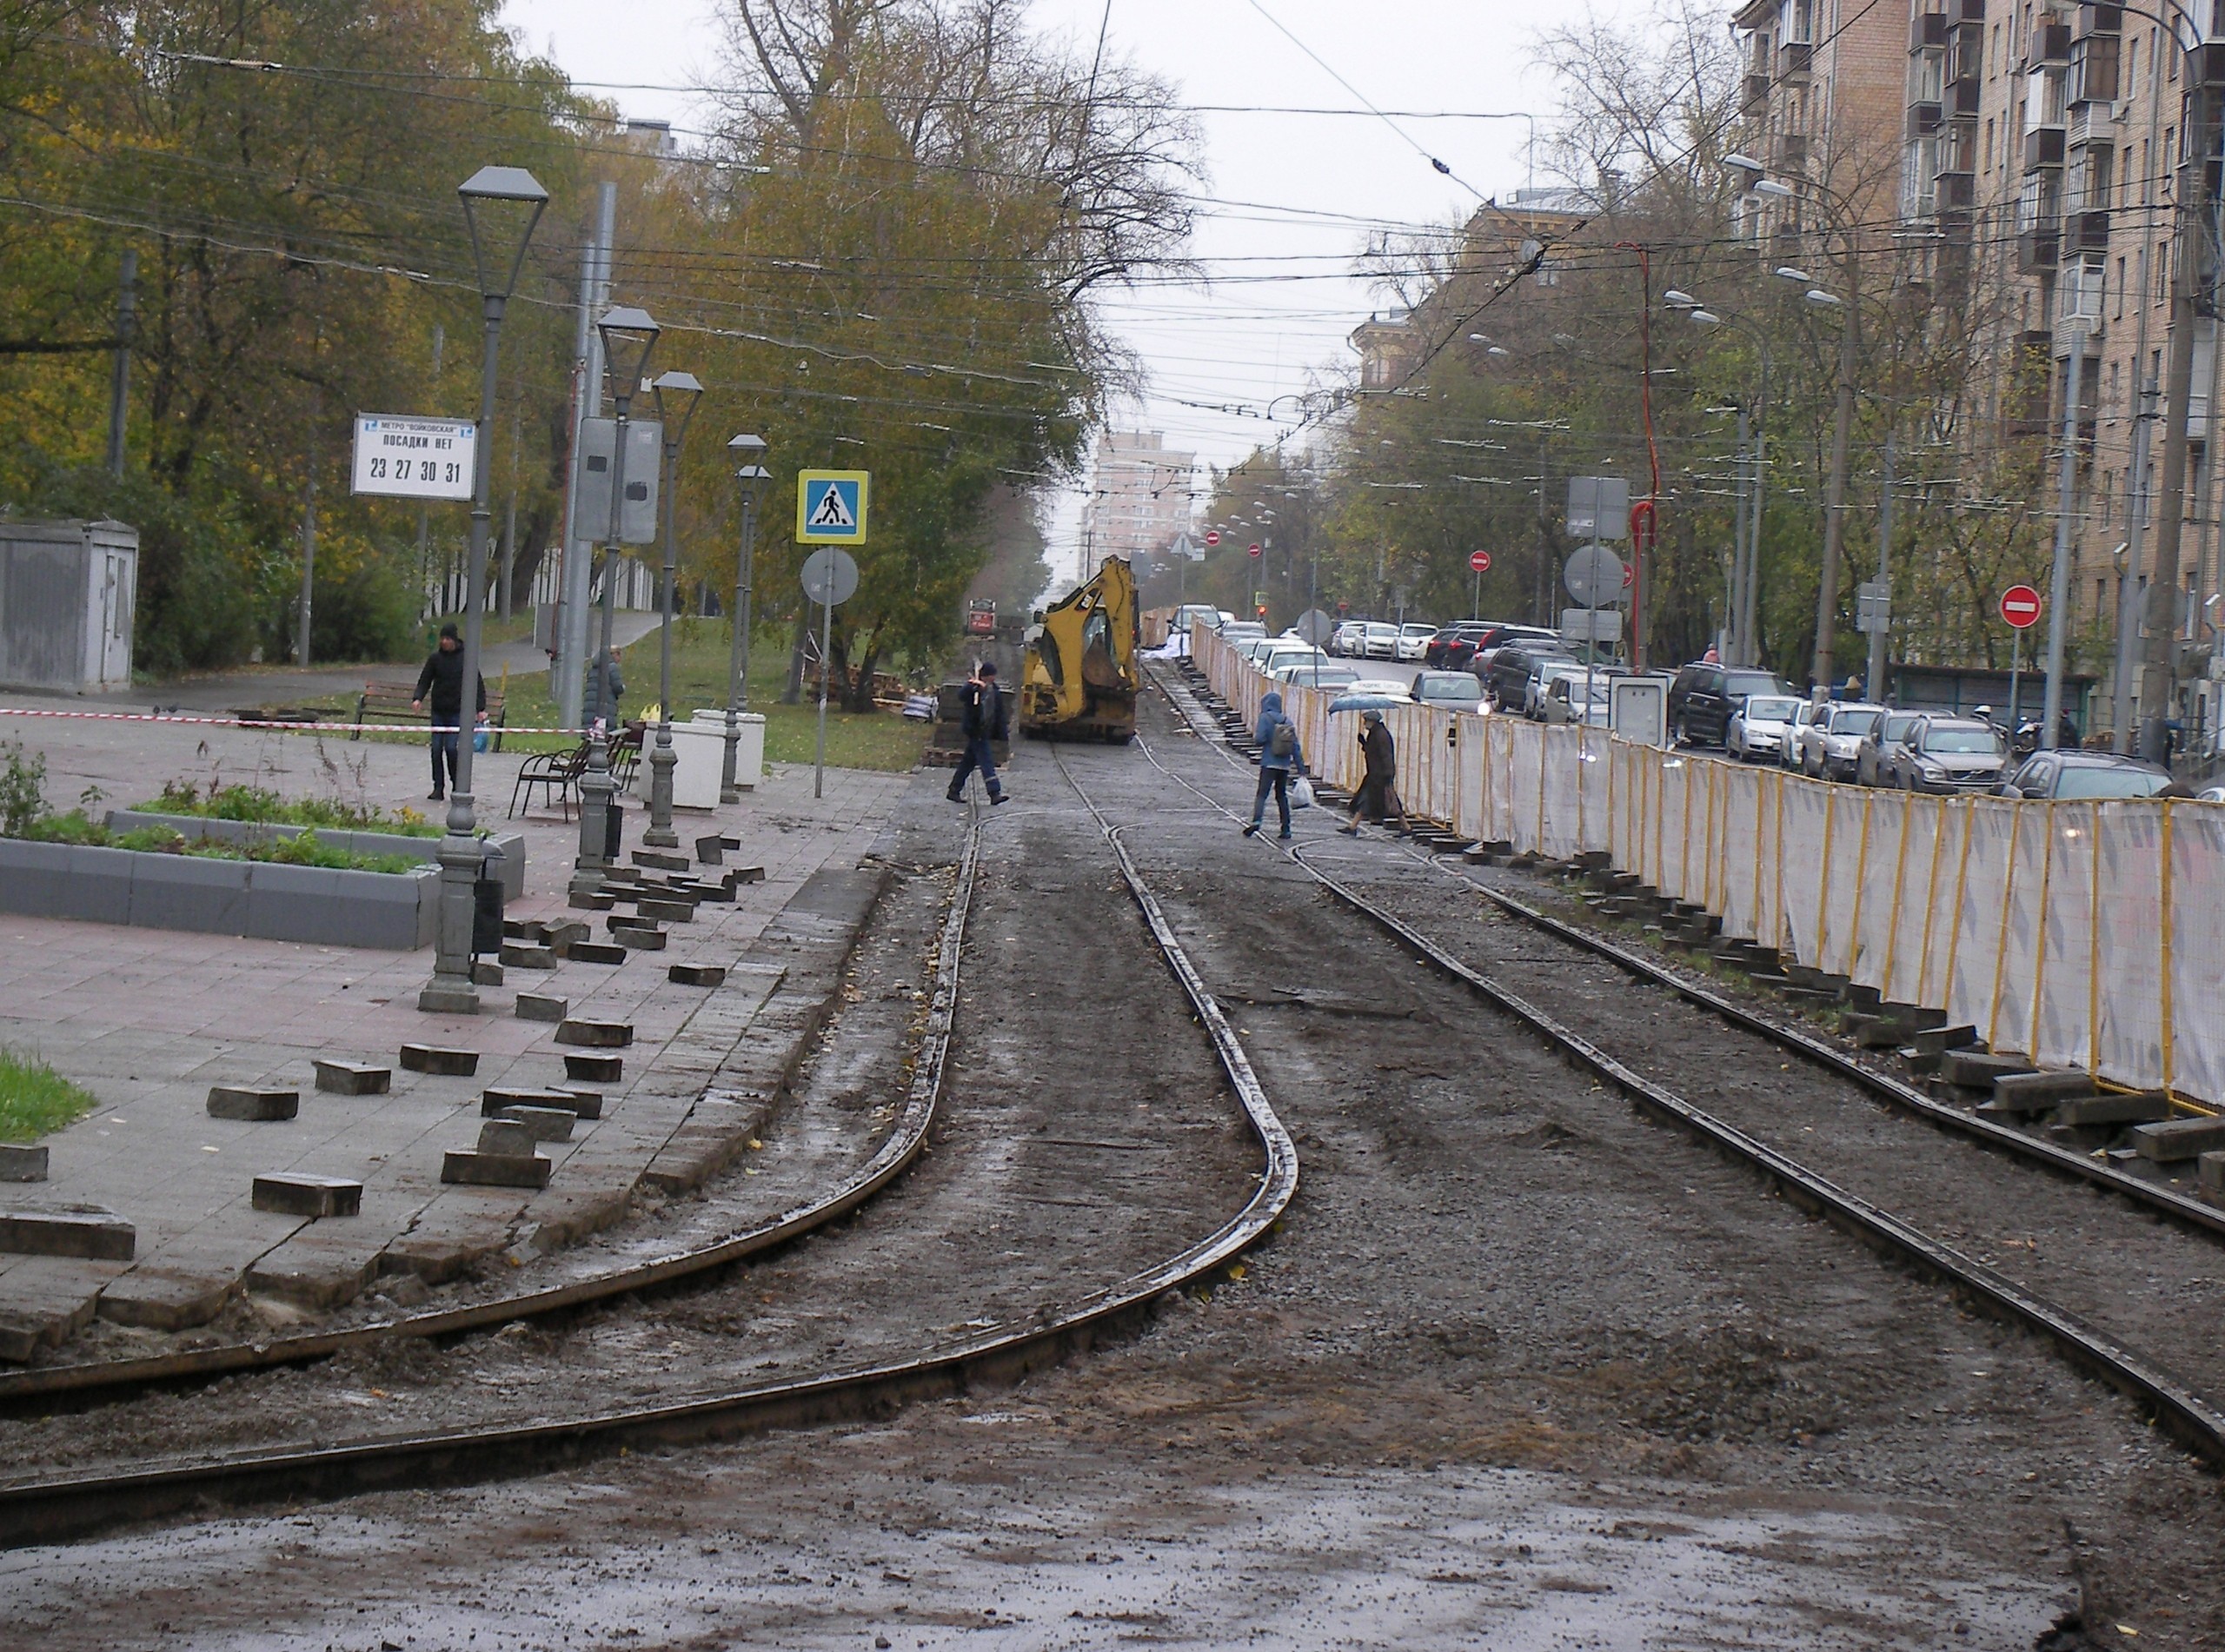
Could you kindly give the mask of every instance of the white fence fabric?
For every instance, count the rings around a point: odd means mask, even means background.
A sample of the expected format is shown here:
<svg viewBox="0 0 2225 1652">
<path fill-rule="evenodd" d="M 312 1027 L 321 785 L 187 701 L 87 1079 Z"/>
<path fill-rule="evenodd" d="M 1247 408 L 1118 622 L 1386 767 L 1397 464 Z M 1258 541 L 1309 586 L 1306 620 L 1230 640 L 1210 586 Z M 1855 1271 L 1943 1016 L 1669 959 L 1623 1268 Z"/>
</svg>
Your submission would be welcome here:
<svg viewBox="0 0 2225 1652">
<path fill-rule="evenodd" d="M 2025 1053 L 2041 1065 L 2083 1069 L 2111 1083 L 2225 1105 L 2225 806 L 2181 801 L 2041 802 L 1990 798 L 1936 798 L 1833 784 L 1683 752 L 1632 745 L 1590 728 L 1410 706 L 1385 713 L 1398 749 L 1398 794 L 1410 812 L 1472 838 L 1558 859 L 1598 851 L 1650 886 L 1720 916 L 1724 932 L 1971 1025 L 1993 1048 Z M 1313 773 L 1349 791 L 1361 776 L 1357 714 L 1329 715 L 1332 693 L 1295 685 L 1281 690 Z M 1192 655 L 1219 694 L 1255 720 L 1266 680 L 1202 627 Z"/>
</svg>

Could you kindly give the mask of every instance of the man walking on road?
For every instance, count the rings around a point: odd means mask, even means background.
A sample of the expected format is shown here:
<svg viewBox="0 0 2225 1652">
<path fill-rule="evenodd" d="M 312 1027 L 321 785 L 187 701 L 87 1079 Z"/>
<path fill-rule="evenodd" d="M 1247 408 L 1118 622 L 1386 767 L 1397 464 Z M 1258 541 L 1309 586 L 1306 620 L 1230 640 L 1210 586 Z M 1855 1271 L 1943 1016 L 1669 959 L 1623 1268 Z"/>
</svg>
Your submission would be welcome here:
<svg viewBox="0 0 2225 1652">
<path fill-rule="evenodd" d="M 1261 829 L 1266 801 L 1271 790 L 1277 802 L 1280 825 L 1279 841 L 1291 840 L 1292 810 L 1289 797 L 1289 786 L 1293 773 L 1303 768 L 1303 757 L 1295 725 L 1284 713 L 1284 701 L 1279 693 L 1270 692 L 1264 696 L 1254 736 L 1260 748 L 1259 773 L 1252 817 L 1242 832 L 1245 837 L 1256 836 Z"/>
<path fill-rule="evenodd" d="M 994 663 L 984 660 L 962 690 L 961 730 L 965 751 L 946 794 L 951 802 L 963 802 L 966 781 L 979 768 L 993 807 L 1007 800 L 995 770 L 992 742 L 1007 738 L 1006 708 Z"/>
<path fill-rule="evenodd" d="M 463 654 L 457 627 L 451 623 L 442 626 L 435 651 L 427 659 L 416 684 L 412 700 L 412 711 L 425 709 L 429 690 L 431 734 L 432 788 L 430 800 L 443 800 L 456 772 L 462 720 Z M 477 680 L 476 720 L 484 720 L 487 696 L 482 675 Z"/>
<path fill-rule="evenodd" d="M 1363 726 L 1359 740 L 1365 766 L 1364 780 L 1353 797 L 1350 821 L 1338 830 L 1345 835 L 1357 836 L 1362 815 L 1379 825 L 1395 810 L 1403 822 L 1405 816 L 1392 786 L 1396 779 L 1396 743 L 1379 709 L 1363 712 Z"/>
</svg>

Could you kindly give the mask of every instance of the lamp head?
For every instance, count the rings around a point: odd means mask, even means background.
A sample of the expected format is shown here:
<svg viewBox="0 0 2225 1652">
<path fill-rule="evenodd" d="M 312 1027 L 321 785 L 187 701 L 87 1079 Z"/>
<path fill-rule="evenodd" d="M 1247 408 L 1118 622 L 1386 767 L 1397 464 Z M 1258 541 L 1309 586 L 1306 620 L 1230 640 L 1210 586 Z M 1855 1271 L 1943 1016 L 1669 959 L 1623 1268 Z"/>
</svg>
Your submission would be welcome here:
<svg viewBox="0 0 2225 1652">
<path fill-rule="evenodd" d="M 702 385 L 692 374 L 678 369 L 661 374 L 653 383 L 652 390 L 660 421 L 664 425 L 666 442 L 676 448 L 684 439 L 687 424 L 704 392 Z"/>
<path fill-rule="evenodd" d="M 761 436 L 744 432 L 733 437 L 727 445 L 728 453 L 738 466 L 735 474 L 747 487 L 770 476 L 760 463 L 768 450 L 768 445 Z"/>
<path fill-rule="evenodd" d="M 1741 152 L 1732 152 L 1724 156 L 1724 164 L 1726 168 L 1757 176 L 1764 172 L 1765 169 L 1760 161 Z"/>
<path fill-rule="evenodd" d="M 1662 295 L 1664 303 L 1670 308 L 1688 310 L 1697 309 L 1700 302 L 1692 295 L 1680 289 L 1670 289 L 1664 291 Z"/>
<path fill-rule="evenodd" d="M 1806 286 L 1813 286 L 1814 277 L 1807 272 L 1792 266 L 1778 266 L 1773 272 L 1777 277 Z"/>
<path fill-rule="evenodd" d="M 1838 296 L 1820 288 L 1810 288 L 1803 295 L 1805 302 L 1811 305 L 1822 308 L 1843 308 L 1844 301 Z"/>
<path fill-rule="evenodd" d="M 1797 195 L 1796 189 L 1778 180 L 1764 178 L 1755 181 L 1751 193 L 1780 198 L 1790 198 Z"/>
<path fill-rule="evenodd" d="M 1707 328 L 1721 326 L 1723 322 L 1722 316 L 1703 309 L 1696 309 L 1689 312 L 1689 319 L 1696 325 Z"/>
<path fill-rule="evenodd" d="M 661 328 L 645 310 L 632 307 L 615 307 L 605 312 L 596 323 L 614 395 L 630 400 L 645 375 L 647 366 Z"/>
<path fill-rule="evenodd" d="M 475 271 L 482 296 L 507 298 L 514 289 L 528 244 L 549 198 L 547 191 L 525 169 L 514 167 L 484 166 L 458 187 L 473 251 Z"/>
</svg>

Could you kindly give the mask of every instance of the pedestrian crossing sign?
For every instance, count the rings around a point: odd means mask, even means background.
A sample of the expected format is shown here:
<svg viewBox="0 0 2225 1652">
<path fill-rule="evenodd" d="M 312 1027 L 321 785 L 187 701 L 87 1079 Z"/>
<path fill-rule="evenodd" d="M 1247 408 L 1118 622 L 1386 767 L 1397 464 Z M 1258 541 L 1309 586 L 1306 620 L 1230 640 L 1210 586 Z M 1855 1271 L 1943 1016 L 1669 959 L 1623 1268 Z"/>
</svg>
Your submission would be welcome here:
<svg viewBox="0 0 2225 1652">
<path fill-rule="evenodd" d="M 799 473 L 796 542 L 807 544 L 860 544 L 866 540 L 871 474 L 866 471 L 805 470 Z"/>
</svg>

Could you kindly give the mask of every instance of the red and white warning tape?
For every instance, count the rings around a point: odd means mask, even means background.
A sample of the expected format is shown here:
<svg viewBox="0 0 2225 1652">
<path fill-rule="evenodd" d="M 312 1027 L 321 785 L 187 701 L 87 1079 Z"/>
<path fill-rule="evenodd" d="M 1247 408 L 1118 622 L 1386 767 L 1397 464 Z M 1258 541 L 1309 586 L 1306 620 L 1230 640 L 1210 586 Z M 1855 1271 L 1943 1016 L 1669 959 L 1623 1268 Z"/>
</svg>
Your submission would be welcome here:
<svg viewBox="0 0 2225 1652">
<path fill-rule="evenodd" d="M 156 713 L 147 713 L 0 707 L 0 720 L 18 718 L 144 722 L 313 733 L 461 733 L 459 726 L 417 725 L 391 722 L 376 724 L 247 719 L 234 717 Z M 559 734 L 584 738 L 592 731 L 584 728 L 557 726 L 488 726 L 488 732 L 495 735 Z"/>
</svg>

